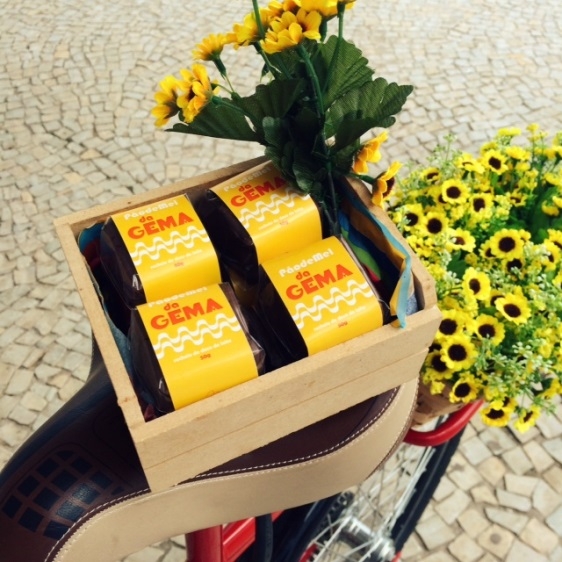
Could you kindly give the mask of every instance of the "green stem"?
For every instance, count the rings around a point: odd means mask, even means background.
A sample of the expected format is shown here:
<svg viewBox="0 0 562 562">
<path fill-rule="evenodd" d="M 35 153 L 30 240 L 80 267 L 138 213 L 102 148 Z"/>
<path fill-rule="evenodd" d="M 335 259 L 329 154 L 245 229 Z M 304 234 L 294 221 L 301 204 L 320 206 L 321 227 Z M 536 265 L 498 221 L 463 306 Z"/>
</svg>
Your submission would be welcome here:
<svg viewBox="0 0 562 562">
<path fill-rule="evenodd" d="M 343 40 L 344 17 L 345 11 L 345 4 L 338 4 L 338 12 L 337 16 L 338 20 L 338 34 L 337 41 L 333 56 L 330 62 L 327 73 L 327 77 L 324 85 L 323 92 L 325 92 L 331 80 L 332 73 L 334 68 L 336 64 L 340 49 L 340 46 Z"/>
<path fill-rule="evenodd" d="M 278 70 L 271 64 L 267 55 L 263 50 L 262 45 L 258 42 L 253 43 L 254 47 L 263 59 L 266 66 L 268 70 L 276 79 L 280 78 L 280 74 Z"/>
<path fill-rule="evenodd" d="M 317 115 L 320 121 L 321 129 L 320 133 L 322 150 L 324 154 L 328 180 L 329 205 L 326 205 L 326 211 L 331 224 L 333 233 L 338 236 L 341 231 L 338 218 L 338 210 L 337 199 L 333 175 L 332 163 L 327 145 L 324 129 L 325 111 L 322 88 L 320 86 L 319 80 L 309 55 L 304 46 L 300 44 L 297 49 L 301 58 L 304 62 L 307 69 L 307 72 L 312 84 Z"/>
<path fill-rule="evenodd" d="M 302 44 L 299 44 L 297 48 L 298 52 L 305 64 L 309 78 L 311 80 L 314 92 L 317 111 L 317 115 L 321 118 L 323 124 L 325 113 L 322 90 L 320 86 L 319 80 L 309 55 L 305 48 Z"/>
<path fill-rule="evenodd" d="M 260 10 L 259 9 L 258 0 L 252 0 L 253 4 L 254 17 L 255 17 L 260 39 L 263 39 L 265 36 L 265 32 L 261 18 Z"/>
</svg>

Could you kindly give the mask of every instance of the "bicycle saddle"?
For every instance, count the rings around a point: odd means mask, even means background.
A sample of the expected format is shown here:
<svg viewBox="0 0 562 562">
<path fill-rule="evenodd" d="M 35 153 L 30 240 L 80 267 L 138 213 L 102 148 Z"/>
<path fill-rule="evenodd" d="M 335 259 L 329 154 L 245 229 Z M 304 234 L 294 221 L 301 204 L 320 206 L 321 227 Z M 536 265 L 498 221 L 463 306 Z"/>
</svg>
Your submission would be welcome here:
<svg viewBox="0 0 562 562">
<path fill-rule="evenodd" d="M 366 478 L 384 459 L 406 431 L 417 390 L 417 381 L 413 381 L 324 420 L 163 492 L 154 493 L 150 491 L 101 358 L 94 352 L 90 377 L 82 389 L 22 445 L 0 474 L 0 557 L 3 562 L 102 562 L 119 559 L 155 542 L 191 531 L 299 505 L 332 495 Z"/>
</svg>

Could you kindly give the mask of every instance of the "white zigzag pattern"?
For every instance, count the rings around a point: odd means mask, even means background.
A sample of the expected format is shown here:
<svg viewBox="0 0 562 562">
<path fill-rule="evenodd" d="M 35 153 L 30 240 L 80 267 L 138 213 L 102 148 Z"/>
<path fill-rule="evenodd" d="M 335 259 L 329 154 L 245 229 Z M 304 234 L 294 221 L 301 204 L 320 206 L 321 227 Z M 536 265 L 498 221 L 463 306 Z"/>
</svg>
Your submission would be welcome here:
<svg viewBox="0 0 562 562">
<path fill-rule="evenodd" d="M 246 209 L 242 209 L 241 214 L 240 221 L 245 228 L 249 228 L 249 223 L 253 220 L 260 222 L 266 220 L 267 213 L 275 215 L 279 213 L 280 208 L 284 206 L 290 208 L 294 207 L 295 200 L 302 199 L 301 195 L 293 191 L 291 191 L 281 195 L 274 193 L 271 197 L 271 201 L 267 204 L 260 200 L 256 205 L 256 209 L 253 211 Z"/>
<path fill-rule="evenodd" d="M 218 340 L 223 337 L 225 328 L 235 332 L 241 331 L 241 327 L 236 317 L 221 313 L 216 316 L 216 320 L 214 324 L 209 324 L 206 320 L 202 319 L 198 321 L 194 330 L 190 330 L 184 326 L 178 329 L 176 337 L 171 337 L 167 334 L 160 334 L 153 348 L 158 359 L 162 359 L 166 353 L 166 349 L 170 348 L 176 353 L 181 353 L 185 351 L 185 343 L 190 342 L 195 346 L 201 346 L 208 335 L 213 339 Z"/>
<path fill-rule="evenodd" d="M 134 251 L 130 254 L 135 266 L 142 264 L 144 256 L 147 256 L 150 260 L 155 261 L 159 259 L 161 252 L 165 251 L 169 254 L 173 254 L 177 253 L 179 247 L 190 249 L 194 247 L 197 238 L 204 242 L 208 242 L 209 238 L 206 231 L 191 225 L 183 236 L 177 232 L 172 232 L 168 240 L 164 240 L 161 236 L 157 236 L 152 239 L 153 245 L 147 245 L 143 242 L 138 242 L 135 247 Z"/>
<path fill-rule="evenodd" d="M 347 291 L 342 291 L 336 287 L 331 288 L 330 293 L 330 297 L 326 299 L 319 295 L 313 297 L 313 305 L 308 307 L 302 303 L 297 304 L 295 313 L 292 317 L 299 330 L 304 327 L 306 317 L 310 317 L 315 323 L 322 319 L 325 309 L 335 314 L 339 309 L 340 303 L 343 302 L 351 307 L 357 303 L 357 295 L 362 295 L 368 299 L 374 296 L 370 286 L 366 282 L 361 284 L 354 280 L 350 280 L 347 285 Z"/>
</svg>

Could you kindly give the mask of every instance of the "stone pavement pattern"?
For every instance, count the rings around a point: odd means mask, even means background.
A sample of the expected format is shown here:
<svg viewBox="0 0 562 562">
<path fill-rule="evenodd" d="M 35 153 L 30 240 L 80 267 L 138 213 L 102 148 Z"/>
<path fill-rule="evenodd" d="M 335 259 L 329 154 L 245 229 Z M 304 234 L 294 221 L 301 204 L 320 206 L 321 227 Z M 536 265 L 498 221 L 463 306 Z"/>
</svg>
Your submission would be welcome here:
<svg viewBox="0 0 562 562">
<path fill-rule="evenodd" d="M 52 225 L 53 218 L 112 199 L 136 193 L 260 154 L 259 146 L 156 132 L 149 113 L 157 83 L 165 76 L 191 64 L 190 53 L 195 43 L 208 33 L 226 31 L 248 11 L 250 2 L 219 0 L 196 5 L 176 0 L 100 0 L 92 2 L 22 0 L 16 3 L 0 0 L 0 111 L 4 125 L 0 134 L 0 464 L 4 464 L 26 437 L 61 406 L 84 382 L 89 362 L 91 332 Z M 417 86 L 391 133 L 385 160 L 422 160 L 447 132 L 456 134 L 459 148 L 473 152 L 500 127 L 538 123 L 551 132 L 562 129 L 562 9 L 558 0 L 540 2 L 465 0 L 378 3 L 360 0 L 347 19 L 347 33 L 365 53 L 377 73 L 393 81 Z M 556 417 L 544 419 L 535 430 L 518 439 L 511 432 L 472 425 L 416 535 L 409 541 L 404 558 L 407 562 L 562 561 L 562 413 Z M 233 82 L 250 90 L 260 69 L 256 59 L 239 50 L 234 67 L 234 52 L 225 57 Z M 128 561 L 182 561 L 184 552 L 175 540 L 128 557 Z"/>
</svg>

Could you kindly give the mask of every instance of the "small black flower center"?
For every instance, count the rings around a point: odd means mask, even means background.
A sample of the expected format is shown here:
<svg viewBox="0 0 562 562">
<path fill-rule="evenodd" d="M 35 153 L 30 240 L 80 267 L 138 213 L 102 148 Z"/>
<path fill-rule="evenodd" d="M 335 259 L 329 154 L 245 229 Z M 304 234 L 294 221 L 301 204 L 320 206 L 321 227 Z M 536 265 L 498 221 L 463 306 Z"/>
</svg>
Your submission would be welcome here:
<svg viewBox="0 0 562 562">
<path fill-rule="evenodd" d="M 454 394 L 460 398 L 463 398 L 469 395 L 471 391 L 471 386 L 467 383 L 459 383 L 455 388 L 455 390 Z"/>
<path fill-rule="evenodd" d="M 503 307 L 505 312 L 509 317 L 513 318 L 517 318 L 521 316 L 522 312 L 519 306 L 515 305 L 517 304 L 509 303 L 511 304 L 507 304 Z"/>
<path fill-rule="evenodd" d="M 504 417 L 505 413 L 503 410 L 499 409 L 490 409 L 490 411 L 486 413 L 486 416 L 492 420 L 501 419 Z"/>
<path fill-rule="evenodd" d="M 514 239 L 511 237 L 504 237 L 500 239 L 498 246 L 501 251 L 507 253 L 511 251 L 516 247 L 516 243 Z"/>
<path fill-rule="evenodd" d="M 461 191 L 458 186 L 451 186 L 447 188 L 446 192 L 448 197 L 452 199 L 456 199 L 460 197 L 462 192 Z"/>
<path fill-rule="evenodd" d="M 467 350 L 463 345 L 459 344 L 452 344 L 448 349 L 448 354 L 451 359 L 455 361 L 464 361 L 467 357 Z"/>
<path fill-rule="evenodd" d="M 510 260 L 507 264 L 508 271 L 509 270 L 516 269 L 516 268 L 521 270 L 523 266 L 523 262 L 520 259 L 516 258 L 512 260 Z"/>
<path fill-rule="evenodd" d="M 485 208 L 485 202 L 483 198 L 475 198 L 473 201 L 473 208 L 475 211 L 479 211 Z"/>
<path fill-rule="evenodd" d="M 501 164 L 502 164 L 501 160 L 496 157 L 491 157 L 488 161 L 491 167 L 495 169 L 495 170 L 499 170 L 501 168 Z"/>
<path fill-rule="evenodd" d="M 442 221 L 436 218 L 433 218 L 428 221 L 427 227 L 429 232 L 433 234 L 437 234 L 441 232 L 443 228 L 443 225 Z"/>
<path fill-rule="evenodd" d="M 478 327 L 478 332 L 482 338 L 492 338 L 496 335 L 496 331 L 493 325 L 489 324 L 484 324 Z"/>
<path fill-rule="evenodd" d="M 431 358 L 431 367 L 436 371 L 440 373 L 443 373 L 447 371 L 447 367 L 439 355 L 436 355 Z"/>
<path fill-rule="evenodd" d="M 439 329 L 439 331 L 445 335 L 451 335 L 455 333 L 457 331 L 458 325 L 456 321 L 452 319 L 444 319 L 441 323 Z"/>
<path fill-rule="evenodd" d="M 471 279 L 468 284 L 469 288 L 472 290 L 474 294 L 478 294 L 481 290 L 481 284 L 479 280 L 477 279 Z"/>
<path fill-rule="evenodd" d="M 409 226 L 415 226 L 419 221 L 419 217 L 417 214 L 413 213 L 407 213 L 406 216 L 406 218 L 408 221 Z"/>
</svg>

